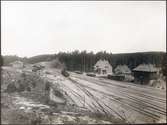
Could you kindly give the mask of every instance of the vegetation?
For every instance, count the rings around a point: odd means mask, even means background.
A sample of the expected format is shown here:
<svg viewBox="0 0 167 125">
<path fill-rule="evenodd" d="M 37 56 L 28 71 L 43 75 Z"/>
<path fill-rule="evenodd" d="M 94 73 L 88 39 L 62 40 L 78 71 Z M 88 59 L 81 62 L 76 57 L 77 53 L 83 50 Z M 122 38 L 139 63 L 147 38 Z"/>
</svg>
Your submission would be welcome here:
<svg viewBox="0 0 167 125">
<path fill-rule="evenodd" d="M 96 75 L 92 73 L 87 73 L 86 75 L 88 76 L 95 77 Z"/>
<path fill-rule="evenodd" d="M 69 77 L 69 74 L 64 68 L 61 72 L 62 75 L 66 77 Z"/>
<path fill-rule="evenodd" d="M 73 51 L 75 52 L 67 53 L 59 53 L 56 55 L 54 56 L 58 57 L 61 62 L 64 62 L 67 68 L 67 70 L 74 71 L 78 70 L 79 71 L 84 71 L 88 72 L 93 70 L 93 65 L 100 59 L 105 59 L 109 61 L 109 62 L 113 67 L 113 69 L 115 69 L 117 65 L 127 65 L 131 70 L 140 64 L 144 63 L 148 64 L 149 63 L 154 64 L 157 66 L 161 66 L 166 67 L 163 65 L 166 64 L 164 57 L 166 56 L 164 52 L 146 52 L 134 53 L 116 54 L 108 53 L 104 51 L 103 52 L 99 52 L 95 54 L 92 52 L 88 52 L 88 53 L 85 51 L 80 52 L 78 51 Z M 164 64 L 161 63 L 163 63 L 164 60 Z"/>
<path fill-rule="evenodd" d="M 15 55 L 6 55 L 8 56 L 3 56 L 1 57 L 2 61 L 1 59 L 1 65 L 6 65 L 4 66 L 9 65 L 9 63 L 19 60 L 25 62 L 29 59 L 25 57 L 23 58 L 19 57 Z"/>
<path fill-rule="evenodd" d="M 40 55 L 31 57 L 26 60 L 27 63 L 33 63 L 31 64 L 40 62 L 45 61 L 50 61 L 54 59 L 54 57 L 53 59 L 54 55 L 46 54 L 44 55 Z"/>
<path fill-rule="evenodd" d="M 65 64 L 61 62 L 60 62 L 58 58 L 52 60 L 50 65 L 52 66 L 50 67 L 61 69 L 65 68 Z"/>
<path fill-rule="evenodd" d="M 115 54 L 109 53 L 105 51 L 98 52 L 96 53 L 84 51 L 80 51 L 76 50 L 72 52 L 59 52 L 58 54 L 48 55 L 42 55 L 36 56 L 29 58 L 20 58 L 16 56 L 3 56 L 3 65 L 6 65 L 13 61 L 18 60 L 18 59 L 27 63 L 36 63 L 42 61 L 50 61 L 58 58 L 63 65 L 65 64 L 67 70 L 74 71 L 84 71 L 88 72 L 93 70 L 93 65 L 100 59 L 105 59 L 109 61 L 109 63 L 113 66 L 113 70 L 118 65 L 123 65 L 123 64 L 127 65 L 131 70 L 140 64 L 144 63 L 148 64 L 149 63 L 154 64 L 157 66 L 161 66 L 164 74 L 165 74 L 166 70 L 166 63 L 167 65 L 166 58 L 166 53 L 164 52 L 143 52 L 133 53 Z"/>
</svg>

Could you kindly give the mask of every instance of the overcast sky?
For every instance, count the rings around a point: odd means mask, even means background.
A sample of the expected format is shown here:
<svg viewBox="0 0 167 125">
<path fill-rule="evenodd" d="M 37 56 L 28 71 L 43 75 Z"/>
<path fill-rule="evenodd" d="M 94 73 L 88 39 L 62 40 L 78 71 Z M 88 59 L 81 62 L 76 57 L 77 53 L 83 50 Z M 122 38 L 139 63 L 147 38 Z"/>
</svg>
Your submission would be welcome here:
<svg viewBox="0 0 167 125">
<path fill-rule="evenodd" d="M 35 1 L 11 1 L 9 2 L 5 1 L 1 1 L 1 37 L 1 45 L 2 55 L 11 55 L 26 56 L 28 57 L 41 54 L 49 54 L 56 53 L 60 51 L 86 50 L 95 52 L 105 50 L 108 52 L 117 53 L 142 52 L 143 51 L 166 51 L 166 8 L 165 1 L 155 1 L 157 2 L 149 1 L 133 1 L 125 2 L 117 1 L 119 2 L 111 1 L 91 1 L 93 2 L 85 1 L 70 1 L 66 2 L 54 1 Z"/>
</svg>

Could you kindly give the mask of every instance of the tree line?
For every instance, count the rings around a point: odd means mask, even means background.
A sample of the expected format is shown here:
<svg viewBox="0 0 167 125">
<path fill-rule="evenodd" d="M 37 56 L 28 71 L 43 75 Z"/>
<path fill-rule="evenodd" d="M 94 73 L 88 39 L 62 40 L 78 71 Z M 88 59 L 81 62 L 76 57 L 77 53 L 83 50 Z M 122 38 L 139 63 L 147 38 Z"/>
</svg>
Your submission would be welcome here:
<svg viewBox="0 0 167 125">
<path fill-rule="evenodd" d="M 70 53 L 68 53 L 62 52 L 55 55 L 55 59 L 57 57 L 60 61 L 65 63 L 68 70 L 72 71 L 77 70 L 84 71 L 88 72 L 93 70 L 93 67 L 95 64 L 99 59 L 103 59 L 108 60 L 111 65 L 112 65 L 113 69 L 115 69 L 117 65 L 127 65 L 131 70 L 139 65 L 144 63 L 147 64 L 153 64 L 157 66 L 162 66 L 164 62 L 166 55 L 165 53 L 161 52 L 144 52 L 132 53 L 116 54 L 108 53 L 105 51 L 97 52 L 97 53 L 82 51 L 74 51 Z"/>
<path fill-rule="evenodd" d="M 74 71 L 76 70 L 89 72 L 93 71 L 93 67 L 98 60 L 101 59 L 107 59 L 112 66 L 114 70 L 115 69 L 117 65 L 122 65 L 124 64 L 128 66 L 131 70 L 140 64 L 144 64 L 142 63 L 149 64 L 154 64 L 157 66 L 161 66 L 165 72 L 166 70 L 166 53 L 164 52 L 143 52 L 131 53 L 115 54 L 109 53 L 105 51 L 101 51 L 96 53 L 93 52 L 81 51 L 76 50 L 72 52 L 60 52 L 56 54 L 44 55 L 40 55 L 28 58 L 24 57 L 25 58 L 21 58 L 16 56 L 3 56 L 2 62 L 3 60 L 3 65 L 6 65 L 13 61 L 18 60 L 20 60 L 26 63 L 31 63 L 31 64 L 43 61 L 50 61 L 58 58 L 60 62 L 64 63 L 68 71 Z"/>
</svg>

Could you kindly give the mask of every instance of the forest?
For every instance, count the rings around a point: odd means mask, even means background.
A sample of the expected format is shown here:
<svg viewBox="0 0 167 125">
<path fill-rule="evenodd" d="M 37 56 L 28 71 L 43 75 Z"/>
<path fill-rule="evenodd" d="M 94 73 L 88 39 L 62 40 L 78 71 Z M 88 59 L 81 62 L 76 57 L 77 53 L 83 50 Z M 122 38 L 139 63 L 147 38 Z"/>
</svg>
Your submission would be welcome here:
<svg viewBox="0 0 167 125">
<path fill-rule="evenodd" d="M 56 54 L 52 54 L 40 55 L 28 58 L 26 57 L 22 58 L 15 55 L 13 56 L 2 56 L 2 65 L 7 65 L 11 62 L 18 60 L 22 61 L 26 63 L 31 63 L 29 64 L 37 63 L 43 61 L 50 61 L 57 58 L 63 63 L 66 65 L 66 69 L 70 71 L 77 71 L 75 70 L 90 72 L 93 70 L 93 65 L 100 59 L 104 59 L 108 60 L 111 65 L 112 65 L 113 69 L 116 68 L 117 65 L 121 65 L 125 64 L 131 69 L 132 69 L 139 65 L 144 63 L 147 64 L 154 64 L 157 66 L 161 66 L 166 72 L 166 53 L 164 52 L 145 52 L 127 53 L 115 54 L 109 53 L 105 51 L 101 51 L 96 53 L 76 50 L 72 52 L 60 52 Z"/>
</svg>

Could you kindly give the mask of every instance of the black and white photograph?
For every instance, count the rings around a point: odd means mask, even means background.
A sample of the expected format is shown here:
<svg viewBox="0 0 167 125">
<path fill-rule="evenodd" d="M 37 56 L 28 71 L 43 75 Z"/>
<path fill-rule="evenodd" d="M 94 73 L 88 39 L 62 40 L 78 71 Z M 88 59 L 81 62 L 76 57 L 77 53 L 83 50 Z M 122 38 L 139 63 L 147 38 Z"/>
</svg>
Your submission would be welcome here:
<svg viewBox="0 0 167 125">
<path fill-rule="evenodd" d="M 52 1 L 1 1 L 1 124 L 29 124 L 33 125 L 48 124 L 149 124 L 166 123 L 166 77 L 167 73 L 166 42 L 166 1 L 76 1 Z"/>
</svg>

